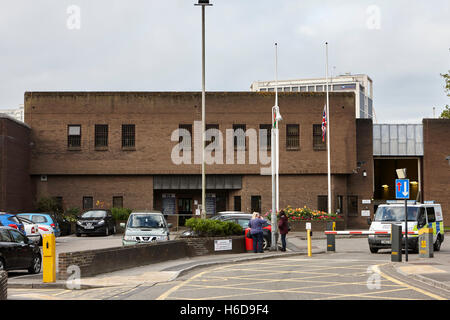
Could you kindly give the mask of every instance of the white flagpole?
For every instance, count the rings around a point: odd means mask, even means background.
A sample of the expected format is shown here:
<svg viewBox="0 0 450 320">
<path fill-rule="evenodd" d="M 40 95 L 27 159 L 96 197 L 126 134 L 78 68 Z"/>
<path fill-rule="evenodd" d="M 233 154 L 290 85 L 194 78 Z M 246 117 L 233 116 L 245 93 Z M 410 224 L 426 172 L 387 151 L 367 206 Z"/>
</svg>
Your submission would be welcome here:
<svg viewBox="0 0 450 320">
<path fill-rule="evenodd" d="M 328 171 L 328 213 L 331 213 L 332 208 L 331 203 L 332 205 L 331 184 L 331 176 L 330 155 L 330 121 L 329 100 L 329 95 L 328 74 L 328 42 L 326 42 L 326 97 L 327 101 L 326 122 L 326 127 L 327 149 Z"/>
<path fill-rule="evenodd" d="M 279 209 L 279 122 L 277 119 L 276 124 L 276 175 L 276 210 L 278 213 Z M 275 51 L 276 57 L 276 87 L 278 87 L 278 67 L 277 42 L 275 45 L 276 53 Z M 276 106 L 278 109 L 278 90 L 276 90 Z"/>
<path fill-rule="evenodd" d="M 278 122 L 277 118 L 278 98 L 278 94 L 277 63 L 277 43 L 275 43 L 275 77 L 276 81 L 275 88 L 275 105 L 272 109 L 272 118 L 271 141 L 271 152 L 272 184 L 272 204 L 271 225 L 272 229 L 271 234 L 271 250 L 276 252 L 277 248 L 276 237 L 277 223 L 278 199 L 278 156 L 277 152 L 278 146 Z"/>
</svg>

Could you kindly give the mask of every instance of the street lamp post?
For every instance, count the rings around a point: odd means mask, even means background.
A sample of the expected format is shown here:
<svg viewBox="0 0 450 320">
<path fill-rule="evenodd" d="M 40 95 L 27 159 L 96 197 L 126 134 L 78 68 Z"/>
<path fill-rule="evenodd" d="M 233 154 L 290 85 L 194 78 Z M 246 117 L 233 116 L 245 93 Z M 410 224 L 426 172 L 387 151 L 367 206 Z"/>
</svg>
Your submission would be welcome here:
<svg viewBox="0 0 450 320">
<path fill-rule="evenodd" d="M 206 141 L 205 133 L 206 129 L 205 118 L 206 113 L 205 102 L 205 67 L 205 6 L 213 6 L 209 2 L 209 0 L 198 0 L 198 4 L 194 5 L 202 7 L 202 187 L 201 218 L 206 220 L 206 187 L 205 164 L 205 139 Z"/>
</svg>

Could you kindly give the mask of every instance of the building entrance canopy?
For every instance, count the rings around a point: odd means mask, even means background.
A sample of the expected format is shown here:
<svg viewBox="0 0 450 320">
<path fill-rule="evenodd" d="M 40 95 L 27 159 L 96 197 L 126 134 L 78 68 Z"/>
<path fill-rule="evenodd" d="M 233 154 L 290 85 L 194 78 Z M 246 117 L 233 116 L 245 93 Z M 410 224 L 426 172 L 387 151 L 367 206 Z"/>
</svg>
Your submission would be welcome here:
<svg viewBox="0 0 450 320">
<path fill-rule="evenodd" d="M 202 186 L 201 181 L 201 175 L 155 175 L 153 181 L 153 186 L 154 190 L 201 190 Z M 206 189 L 213 190 L 234 190 L 242 188 L 242 175 L 206 175 Z"/>
</svg>

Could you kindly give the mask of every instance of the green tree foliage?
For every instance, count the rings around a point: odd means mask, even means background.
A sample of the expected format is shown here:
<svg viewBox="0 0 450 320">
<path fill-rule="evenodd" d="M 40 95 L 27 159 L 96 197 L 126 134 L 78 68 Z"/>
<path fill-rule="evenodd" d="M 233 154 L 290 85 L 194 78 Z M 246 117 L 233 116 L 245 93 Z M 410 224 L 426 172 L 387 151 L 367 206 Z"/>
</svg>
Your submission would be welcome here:
<svg viewBox="0 0 450 320">
<path fill-rule="evenodd" d="M 445 81 L 445 91 L 448 97 L 450 97 L 450 69 L 449 72 L 445 74 L 441 74 Z M 450 119 L 450 109 L 449 105 L 446 105 L 442 113 L 441 112 L 440 118 L 449 119 Z"/>
</svg>

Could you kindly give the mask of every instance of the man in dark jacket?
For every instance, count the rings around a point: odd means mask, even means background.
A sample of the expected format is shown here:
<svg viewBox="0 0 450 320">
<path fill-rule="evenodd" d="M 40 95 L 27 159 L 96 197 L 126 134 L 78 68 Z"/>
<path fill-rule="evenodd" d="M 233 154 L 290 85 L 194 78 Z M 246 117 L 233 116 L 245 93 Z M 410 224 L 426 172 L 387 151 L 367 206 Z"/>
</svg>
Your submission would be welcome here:
<svg viewBox="0 0 450 320">
<path fill-rule="evenodd" d="M 289 230 L 288 219 L 284 211 L 282 209 L 280 212 L 280 217 L 278 223 L 279 232 L 281 236 L 281 238 L 282 246 L 281 251 L 286 251 L 286 235 L 287 235 Z"/>
</svg>

